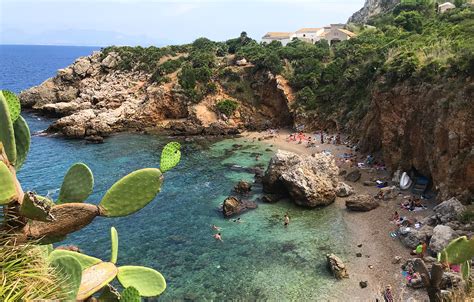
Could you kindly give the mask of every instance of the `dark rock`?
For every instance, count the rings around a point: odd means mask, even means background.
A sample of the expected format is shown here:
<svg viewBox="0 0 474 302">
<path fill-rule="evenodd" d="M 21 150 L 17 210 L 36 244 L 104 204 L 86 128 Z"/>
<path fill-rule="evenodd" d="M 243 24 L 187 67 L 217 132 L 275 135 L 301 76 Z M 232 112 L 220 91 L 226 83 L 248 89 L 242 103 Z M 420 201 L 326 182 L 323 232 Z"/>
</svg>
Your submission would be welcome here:
<svg viewBox="0 0 474 302">
<path fill-rule="evenodd" d="M 249 209 L 254 209 L 258 207 L 256 203 L 251 201 L 243 201 L 236 198 L 236 197 L 231 196 L 227 198 L 226 198 L 222 205 L 222 211 L 225 217 L 229 217 L 240 214 L 241 213 Z"/>
<path fill-rule="evenodd" d="M 245 194 L 250 192 L 252 187 L 252 184 L 249 183 L 241 180 L 241 181 L 238 182 L 236 186 L 235 184 L 234 191 L 241 194 Z"/>
<path fill-rule="evenodd" d="M 262 197 L 262 201 L 268 203 L 274 203 L 278 201 L 283 198 L 283 196 L 278 194 L 266 194 Z"/>
<path fill-rule="evenodd" d="M 362 244 L 358 244 L 357 247 L 361 248 L 363 245 Z"/>
<path fill-rule="evenodd" d="M 87 142 L 99 144 L 104 142 L 104 138 L 101 136 L 95 135 L 91 135 L 93 136 L 89 136 L 85 137 L 85 139 Z"/>
<path fill-rule="evenodd" d="M 345 180 L 347 181 L 356 182 L 361 178 L 361 172 L 358 170 L 354 170 L 350 172 L 345 176 Z"/>
<path fill-rule="evenodd" d="M 368 285 L 368 281 L 360 281 L 359 284 L 361 288 L 366 288 Z"/>
<path fill-rule="evenodd" d="M 362 257 L 362 253 L 356 253 L 356 257 Z"/>
<path fill-rule="evenodd" d="M 361 211 L 363 212 L 372 210 L 378 207 L 380 205 L 379 204 L 372 196 L 368 195 L 356 195 L 345 201 L 346 202 L 346 206 L 349 210 L 354 211 Z"/>
</svg>

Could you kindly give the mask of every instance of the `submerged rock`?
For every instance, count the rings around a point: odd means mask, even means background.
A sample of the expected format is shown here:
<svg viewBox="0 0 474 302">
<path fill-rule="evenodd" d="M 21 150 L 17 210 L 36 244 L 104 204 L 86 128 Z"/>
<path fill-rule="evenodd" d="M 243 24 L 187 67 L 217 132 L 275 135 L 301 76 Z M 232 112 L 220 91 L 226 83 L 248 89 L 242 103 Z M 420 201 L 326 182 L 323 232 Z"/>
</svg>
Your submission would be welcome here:
<svg viewBox="0 0 474 302">
<path fill-rule="evenodd" d="M 222 205 L 222 211 L 225 217 L 229 217 L 240 214 L 241 213 L 249 209 L 254 209 L 258 207 L 256 203 L 251 201 L 243 201 L 233 196 L 229 196 L 231 197 L 226 198 Z"/>
<path fill-rule="evenodd" d="M 331 271 L 336 279 L 339 279 L 348 278 L 349 276 L 345 265 L 339 257 L 333 254 L 328 254 L 326 257 L 329 270 Z"/>
<path fill-rule="evenodd" d="M 234 187 L 234 191 L 238 193 L 243 194 L 250 192 L 252 187 L 252 184 L 249 184 L 251 183 L 240 180 Z"/>
<path fill-rule="evenodd" d="M 289 195 L 294 203 L 301 206 L 310 207 L 323 206 L 331 204 L 336 199 L 336 193 L 338 169 L 335 163 L 333 156 L 320 153 L 309 156 L 301 156 L 291 152 L 278 150 L 271 160 L 269 164 L 263 180 L 264 191 L 270 193 L 284 194 Z"/>
<path fill-rule="evenodd" d="M 372 210 L 378 207 L 380 205 L 379 204 L 372 196 L 368 195 L 356 195 L 345 201 L 346 206 L 349 210 L 354 211 L 361 211 L 363 212 Z"/>
</svg>

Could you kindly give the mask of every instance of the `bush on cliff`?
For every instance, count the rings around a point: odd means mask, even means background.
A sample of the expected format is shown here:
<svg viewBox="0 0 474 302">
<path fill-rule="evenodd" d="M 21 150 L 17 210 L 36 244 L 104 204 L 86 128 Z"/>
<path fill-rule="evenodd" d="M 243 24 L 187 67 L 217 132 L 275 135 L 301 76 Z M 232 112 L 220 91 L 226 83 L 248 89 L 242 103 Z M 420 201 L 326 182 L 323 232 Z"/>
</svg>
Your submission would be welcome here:
<svg viewBox="0 0 474 302">
<path fill-rule="evenodd" d="M 238 103 L 236 101 L 229 99 L 225 99 L 220 101 L 216 104 L 216 106 L 217 110 L 222 113 L 226 115 L 227 117 L 231 117 L 232 115 L 238 107 Z"/>
</svg>

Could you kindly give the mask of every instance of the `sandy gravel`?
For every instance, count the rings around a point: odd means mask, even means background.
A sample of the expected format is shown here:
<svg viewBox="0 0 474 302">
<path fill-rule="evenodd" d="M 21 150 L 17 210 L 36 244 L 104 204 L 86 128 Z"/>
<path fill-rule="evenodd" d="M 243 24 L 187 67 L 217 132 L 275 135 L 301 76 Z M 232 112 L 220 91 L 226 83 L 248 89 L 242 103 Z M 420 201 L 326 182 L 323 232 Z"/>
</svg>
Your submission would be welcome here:
<svg viewBox="0 0 474 302">
<path fill-rule="evenodd" d="M 377 298 L 382 298 L 379 294 L 389 283 L 392 287 L 395 301 L 405 301 L 411 297 L 416 299 L 410 301 L 429 301 L 424 289 L 415 291 L 405 287 L 405 282 L 401 274 L 400 264 L 393 264 L 392 261 L 396 255 L 402 257 L 401 263 L 410 258 L 410 250 L 404 247 L 397 238 L 393 239 L 389 236 L 390 232 L 395 230 L 395 225 L 390 222 L 390 218 L 395 211 L 406 217 L 420 219 L 432 213 L 431 209 L 434 205 L 434 201 L 425 203 L 430 209 L 418 212 L 411 212 L 400 209 L 400 203 L 407 192 L 395 199 L 388 201 L 381 201 L 380 206 L 376 209 L 369 212 L 348 212 L 345 207 L 345 198 L 336 198 L 336 205 L 341 209 L 351 240 L 348 244 L 348 249 L 354 253 L 349 259 L 343 259 L 348 266 L 350 278 L 343 281 L 346 297 L 340 297 L 345 301 L 373 301 Z M 352 151 L 344 145 L 323 144 L 317 143 L 315 147 L 307 148 L 305 143 L 301 144 L 287 141 L 290 131 L 286 130 L 279 130 L 278 134 L 274 135 L 270 138 L 269 132 L 247 132 L 242 135 L 250 140 L 260 140 L 280 149 L 308 155 L 317 152 L 328 150 L 339 159 L 338 155 Z M 390 176 L 384 171 L 377 171 L 361 170 L 362 176 L 358 183 L 346 182 L 356 189 L 356 194 L 377 194 L 379 189 L 375 187 L 362 186 L 363 180 L 378 179 Z M 337 159 L 338 168 L 349 170 L 349 165 Z M 368 287 L 363 289 L 359 285 L 359 281 L 368 281 Z M 357 155 L 358 161 L 363 161 L 365 156 Z M 362 257 L 355 256 L 357 252 L 362 253 Z M 306 134 L 315 138 L 315 134 Z"/>
</svg>

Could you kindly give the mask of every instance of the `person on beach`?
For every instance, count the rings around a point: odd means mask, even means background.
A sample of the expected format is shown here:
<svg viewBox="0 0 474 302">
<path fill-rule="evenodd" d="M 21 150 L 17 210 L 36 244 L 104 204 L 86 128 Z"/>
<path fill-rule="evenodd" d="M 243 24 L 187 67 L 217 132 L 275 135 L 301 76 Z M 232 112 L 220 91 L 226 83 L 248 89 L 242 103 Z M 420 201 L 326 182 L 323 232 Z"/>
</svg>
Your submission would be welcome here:
<svg viewBox="0 0 474 302">
<path fill-rule="evenodd" d="M 213 237 L 218 241 L 219 241 L 223 242 L 222 238 L 221 233 L 216 233 L 218 234 L 214 234 Z"/>
<path fill-rule="evenodd" d="M 385 290 L 383 295 L 384 297 L 384 301 L 387 302 L 392 302 L 394 301 L 393 296 L 391 289 L 391 286 L 389 285 L 388 284 Z"/>
<path fill-rule="evenodd" d="M 393 215 L 391 220 L 395 223 L 398 224 L 400 221 L 400 216 L 398 212 L 399 211 L 395 211 L 395 213 Z"/>
<path fill-rule="evenodd" d="M 221 228 L 213 224 L 211 226 L 212 231 L 213 230 L 220 231 L 221 229 Z"/>
<path fill-rule="evenodd" d="M 285 214 L 284 217 L 284 226 L 287 227 L 289 225 L 290 221 L 288 214 Z"/>
</svg>

